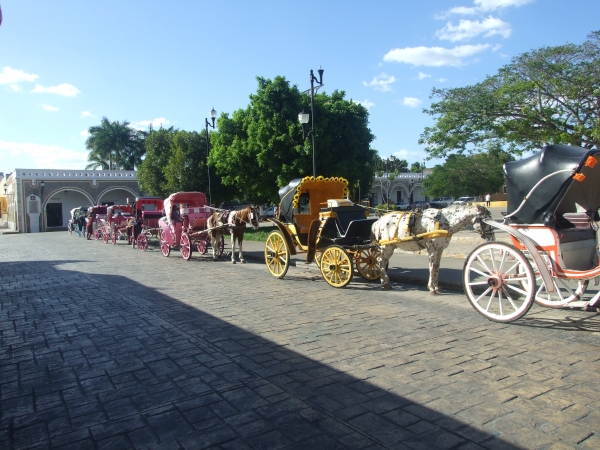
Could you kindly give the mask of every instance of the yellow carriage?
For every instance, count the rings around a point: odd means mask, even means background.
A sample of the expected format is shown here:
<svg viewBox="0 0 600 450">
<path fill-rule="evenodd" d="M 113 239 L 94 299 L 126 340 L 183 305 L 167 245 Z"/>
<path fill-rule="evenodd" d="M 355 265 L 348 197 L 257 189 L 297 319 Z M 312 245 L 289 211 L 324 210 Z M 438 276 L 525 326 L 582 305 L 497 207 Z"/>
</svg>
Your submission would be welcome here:
<svg viewBox="0 0 600 450">
<path fill-rule="evenodd" d="M 279 229 L 269 234 L 265 247 L 265 261 L 268 269 L 274 278 L 284 278 L 290 265 L 291 256 L 306 253 L 306 264 L 316 261 L 326 282 L 334 287 L 344 287 L 353 279 L 354 266 L 363 278 L 370 281 L 378 280 L 381 275 L 376 259 L 378 247 L 371 241 L 371 227 L 377 218 L 369 218 L 366 209 L 349 201 L 348 181 L 340 177 L 310 177 L 292 180 L 288 185 L 279 190 L 280 201 L 277 217 L 270 219 Z"/>
</svg>

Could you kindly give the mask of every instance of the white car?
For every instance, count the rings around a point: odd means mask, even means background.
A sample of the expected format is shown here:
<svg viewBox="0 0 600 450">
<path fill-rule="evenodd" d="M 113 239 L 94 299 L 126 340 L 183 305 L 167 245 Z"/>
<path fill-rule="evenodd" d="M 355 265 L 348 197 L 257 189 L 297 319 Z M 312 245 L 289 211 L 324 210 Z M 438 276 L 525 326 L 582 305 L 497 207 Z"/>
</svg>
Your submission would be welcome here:
<svg viewBox="0 0 600 450">
<path fill-rule="evenodd" d="M 471 196 L 466 196 L 464 197 L 459 197 L 455 202 L 454 200 L 453 204 L 460 205 L 470 203 L 472 203 L 476 201 L 475 197 Z"/>
<path fill-rule="evenodd" d="M 269 218 L 274 218 L 275 212 L 275 206 L 272 206 L 264 210 L 260 218 L 262 220 L 260 221 L 265 221 Z"/>
</svg>

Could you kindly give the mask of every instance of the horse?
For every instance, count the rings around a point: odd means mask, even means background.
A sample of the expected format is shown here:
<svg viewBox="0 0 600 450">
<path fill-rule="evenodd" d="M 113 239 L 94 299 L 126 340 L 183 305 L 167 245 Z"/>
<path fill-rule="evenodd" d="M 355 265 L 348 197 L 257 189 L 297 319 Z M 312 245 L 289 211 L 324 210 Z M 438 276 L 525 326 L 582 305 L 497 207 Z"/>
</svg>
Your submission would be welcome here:
<svg viewBox="0 0 600 450">
<path fill-rule="evenodd" d="M 379 246 L 377 261 L 382 274 L 381 279 L 382 288 L 387 290 L 391 289 L 386 269 L 390 258 L 395 248 L 410 251 L 419 251 L 426 249 L 428 253 L 430 274 L 428 285 L 431 296 L 441 293 L 438 282 L 441 257 L 444 249 L 448 247 L 452 235 L 470 225 L 486 240 L 496 240 L 491 226 L 482 221 L 486 218 L 491 218 L 491 213 L 485 207 L 474 204 L 466 205 L 452 205 L 440 210 L 431 208 L 423 211 L 409 212 L 392 212 L 385 215 L 372 224 L 372 238 Z M 411 240 L 400 242 L 393 242 L 395 238 L 401 239 L 438 230 L 445 230 L 449 232 L 436 237 Z M 378 243 L 393 240 L 383 245 Z"/>
<path fill-rule="evenodd" d="M 213 260 L 218 260 L 219 256 L 217 249 L 223 234 L 230 234 L 232 246 L 231 259 L 232 263 L 236 265 L 235 253 L 237 241 L 239 248 L 239 259 L 241 263 L 247 263 L 243 258 L 242 246 L 243 238 L 247 224 L 250 224 L 256 231 L 259 227 L 260 215 L 257 207 L 253 206 L 249 206 L 241 210 L 218 212 L 213 213 L 207 220 L 207 227 L 210 229 L 224 225 L 228 225 L 228 228 L 215 229 L 210 232 L 211 242 L 213 250 Z"/>
</svg>

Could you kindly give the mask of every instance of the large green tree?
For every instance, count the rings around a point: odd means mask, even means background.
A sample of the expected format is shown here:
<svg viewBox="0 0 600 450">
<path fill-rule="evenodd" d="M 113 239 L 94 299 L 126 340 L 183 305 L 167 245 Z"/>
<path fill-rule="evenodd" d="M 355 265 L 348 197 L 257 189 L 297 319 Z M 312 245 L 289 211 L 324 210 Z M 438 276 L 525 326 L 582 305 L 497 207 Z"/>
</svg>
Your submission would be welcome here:
<svg viewBox="0 0 600 450">
<path fill-rule="evenodd" d="M 498 192 L 504 183 L 503 164 L 514 159 L 511 155 L 503 151 L 494 151 L 488 154 L 477 153 L 470 155 L 450 155 L 444 165 L 436 165 L 429 176 L 423 181 L 428 196 L 435 197 L 449 196 L 456 197 L 468 195 L 478 195 L 482 196 L 489 192 L 493 193 Z"/>
<path fill-rule="evenodd" d="M 272 80 L 257 77 L 258 87 L 256 94 L 250 95 L 250 103 L 246 108 L 235 111 L 232 115 L 222 114 L 218 120 L 218 132 L 211 132 L 211 150 L 209 162 L 215 168 L 223 183 L 235 188 L 238 199 L 259 203 L 278 201 L 277 190 L 294 178 L 312 175 L 312 144 L 308 135 L 305 140 L 297 115 L 301 110 L 310 111 L 310 99 L 308 95 L 300 93 L 296 86 L 291 86 L 284 77 L 278 76 Z M 368 111 L 361 105 L 345 99 L 344 92 L 335 91 L 330 95 L 321 93 L 314 96 L 316 156 L 316 175 L 331 176 L 341 176 L 348 179 L 352 188 L 357 189 L 359 180 L 362 186 L 370 186 L 373 178 L 375 157 L 376 152 L 369 147 L 374 138 L 368 127 Z"/>
<path fill-rule="evenodd" d="M 600 32 L 593 32 L 582 45 L 569 44 L 553 47 L 545 47 L 522 54 L 500 69 L 496 75 L 487 77 L 483 82 L 471 86 L 449 89 L 433 89 L 431 97 L 437 100 L 425 112 L 435 117 L 435 126 L 426 127 L 418 142 L 426 145 L 426 150 L 432 157 L 439 158 L 452 153 L 460 154 L 471 151 L 492 151 L 502 149 L 514 154 L 537 149 L 552 143 L 572 144 L 588 148 L 598 148 L 600 141 Z"/>
<path fill-rule="evenodd" d="M 106 167 L 110 170 L 134 170 L 141 162 L 144 152 L 144 142 L 145 133 L 134 129 L 130 127 L 130 123 L 126 120 L 122 122 L 116 121 L 112 122 L 106 117 L 102 117 L 100 125 L 92 126 L 88 129 L 89 135 L 86 141 L 86 147 L 89 151 L 88 158 L 89 163 L 86 168 Z"/>
<path fill-rule="evenodd" d="M 167 179 L 164 170 L 168 163 L 171 152 L 171 147 L 175 131 L 173 127 L 166 129 L 161 127 L 157 130 L 151 130 L 145 140 L 145 157 L 138 169 L 138 178 L 141 190 L 151 196 L 159 196 L 165 198 L 170 194 L 167 187 Z"/>
<path fill-rule="evenodd" d="M 392 155 L 386 158 L 381 158 L 377 153 L 375 156 L 375 172 L 383 174 L 384 172 L 391 173 L 404 173 L 409 172 L 408 167 L 408 162 L 404 159 L 400 159 Z"/>
</svg>

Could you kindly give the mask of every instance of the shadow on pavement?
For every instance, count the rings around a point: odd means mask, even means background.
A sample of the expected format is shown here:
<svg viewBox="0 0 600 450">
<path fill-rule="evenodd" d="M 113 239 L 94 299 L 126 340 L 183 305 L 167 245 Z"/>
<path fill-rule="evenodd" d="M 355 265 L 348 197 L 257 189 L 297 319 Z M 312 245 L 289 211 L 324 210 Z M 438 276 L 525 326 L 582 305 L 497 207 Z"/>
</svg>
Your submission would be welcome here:
<svg viewBox="0 0 600 450">
<path fill-rule="evenodd" d="M 454 448 L 518 448 L 508 442 L 369 383 L 368 379 L 359 379 L 308 358 L 284 347 L 121 276 L 85 274 L 55 267 L 72 261 L 2 263 L 1 308 L 0 316 L 1 348 L 0 391 L 1 395 L 0 446 L 7 449 L 34 448 L 195 448 L 369 448 L 449 449 Z"/>
</svg>

